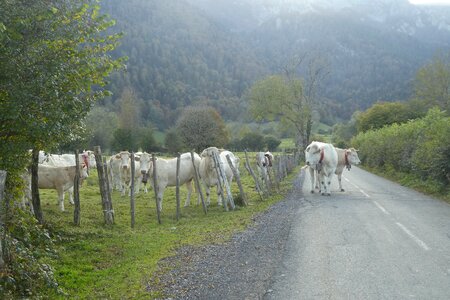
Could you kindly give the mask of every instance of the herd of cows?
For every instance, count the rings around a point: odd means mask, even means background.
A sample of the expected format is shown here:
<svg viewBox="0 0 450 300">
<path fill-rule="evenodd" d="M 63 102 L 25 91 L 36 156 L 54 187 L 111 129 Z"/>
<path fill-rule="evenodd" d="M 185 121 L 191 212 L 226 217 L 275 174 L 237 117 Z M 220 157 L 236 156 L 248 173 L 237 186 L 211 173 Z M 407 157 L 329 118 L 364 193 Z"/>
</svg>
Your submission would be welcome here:
<svg viewBox="0 0 450 300">
<path fill-rule="evenodd" d="M 228 155 L 232 166 L 239 171 L 239 158 L 230 151 L 210 146 L 199 154 L 184 153 L 180 155 L 179 185 L 185 184 L 188 191 L 184 206 L 189 206 L 192 193 L 192 184 L 196 169 L 205 189 L 207 198 L 206 203 L 210 205 L 210 188 L 219 185 L 219 180 L 215 165 L 214 156 L 218 159 L 223 168 L 227 180 L 230 185 L 233 179 L 233 172 L 227 160 Z M 305 150 L 305 162 L 310 171 L 312 194 L 317 188 L 322 195 L 330 195 L 330 185 L 333 174 L 337 174 L 340 190 L 343 191 L 341 180 L 342 173 L 344 169 L 360 163 L 357 152 L 354 148 L 344 149 L 339 149 L 328 143 L 312 142 Z M 40 189 L 53 189 L 57 191 L 60 210 L 64 212 L 64 193 L 69 192 L 69 202 L 73 205 L 73 187 L 76 170 L 74 154 L 45 154 L 42 150 L 39 154 L 38 183 Z M 148 191 L 146 183 L 155 171 L 157 180 L 149 180 L 152 186 L 154 181 L 157 185 L 157 202 L 160 210 L 162 210 L 163 195 L 166 188 L 176 185 L 177 158 L 168 159 L 157 157 L 155 161 L 156 170 L 153 170 L 153 163 L 151 155 L 145 152 L 138 152 L 134 154 L 135 160 L 134 187 L 135 193 L 139 193 L 142 184 L 144 192 Z M 122 151 L 108 158 L 108 177 L 111 189 L 120 191 L 122 196 L 129 194 L 131 185 L 131 153 L 127 151 Z M 260 179 L 266 182 L 274 160 L 273 154 L 268 152 L 257 152 L 256 157 L 256 166 Z M 79 155 L 80 167 L 80 177 L 81 181 L 89 176 L 89 170 L 97 167 L 93 151 L 85 151 Z M 31 193 L 31 184 L 30 175 L 27 174 L 26 179 L 28 183 L 24 199 L 29 201 Z M 224 203 L 217 188 L 218 204 Z M 201 198 L 198 196 L 198 204 Z"/>
</svg>

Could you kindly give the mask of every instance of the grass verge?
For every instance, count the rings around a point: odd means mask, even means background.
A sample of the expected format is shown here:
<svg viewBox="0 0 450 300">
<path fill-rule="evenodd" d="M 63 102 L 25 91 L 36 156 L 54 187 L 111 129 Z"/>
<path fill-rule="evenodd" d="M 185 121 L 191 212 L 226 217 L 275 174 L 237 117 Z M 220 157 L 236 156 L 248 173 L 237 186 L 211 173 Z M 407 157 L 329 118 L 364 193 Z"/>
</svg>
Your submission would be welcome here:
<svg viewBox="0 0 450 300">
<path fill-rule="evenodd" d="M 73 226 L 73 206 L 66 203 L 66 212 L 60 212 L 56 204 L 57 200 L 55 191 L 41 191 L 41 201 L 46 224 L 54 236 L 56 247 L 59 254 L 57 259 L 49 259 L 55 270 L 55 275 L 65 295 L 49 295 L 50 298 L 93 299 L 149 299 L 161 297 L 158 293 L 149 294 L 147 288 L 155 271 L 159 260 L 174 254 L 176 249 L 185 245 L 202 245 L 227 241 L 235 233 L 243 230 L 252 223 L 255 216 L 282 199 L 292 186 L 292 174 L 280 184 L 280 191 L 265 200 L 261 201 L 252 178 L 241 170 L 242 182 L 250 204 L 246 207 L 238 207 L 235 211 L 225 212 L 223 208 L 217 205 L 217 197 L 213 194 L 207 215 L 204 214 L 201 204 L 197 205 L 197 200 L 194 196 L 189 207 L 182 207 L 180 220 L 176 222 L 175 188 L 168 188 L 164 195 L 161 226 L 157 223 L 155 199 L 153 189 L 146 194 L 141 193 L 136 196 L 136 222 L 133 230 L 130 225 L 130 197 L 123 197 L 117 192 L 113 192 L 113 206 L 115 213 L 115 225 L 105 226 L 95 171 L 88 179 L 80 190 L 81 206 L 81 227 Z M 233 196 L 238 196 L 239 192 L 237 185 L 233 183 L 232 188 Z M 187 190 L 183 187 L 180 197 L 183 205 Z"/>
</svg>

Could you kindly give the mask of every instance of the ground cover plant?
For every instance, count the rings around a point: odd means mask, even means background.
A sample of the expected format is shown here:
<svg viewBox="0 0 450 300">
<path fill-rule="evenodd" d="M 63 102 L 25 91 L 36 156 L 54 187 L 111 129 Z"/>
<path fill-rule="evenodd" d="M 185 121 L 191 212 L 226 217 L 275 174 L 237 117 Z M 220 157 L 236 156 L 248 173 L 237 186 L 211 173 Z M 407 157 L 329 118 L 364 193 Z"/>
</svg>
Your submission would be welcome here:
<svg viewBox="0 0 450 300">
<path fill-rule="evenodd" d="M 41 190 L 42 208 L 46 221 L 56 245 L 58 256 L 48 261 L 53 265 L 56 278 L 65 294 L 48 296 L 52 298 L 103 298 L 121 299 L 158 298 L 158 292 L 150 294 L 147 290 L 150 284 L 154 284 L 153 272 L 157 271 L 157 262 L 163 258 L 174 254 L 176 249 L 185 245 L 202 245 L 212 243 L 221 243 L 230 238 L 232 234 L 249 226 L 256 215 L 282 199 L 291 186 L 291 180 L 288 176 L 280 185 L 281 189 L 262 201 L 255 189 L 255 185 L 252 178 L 244 169 L 244 155 L 240 152 L 241 163 L 240 167 L 242 183 L 249 200 L 249 205 L 245 207 L 237 207 L 235 211 L 225 212 L 223 208 L 218 206 L 216 195 L 212 194 L 210 207 L 206 216 L 201 205 L 197 205 L 197 197 L 193 195 L 190 207 L 183 207 L 187 190 L 182 187 L 180 196 L 182 203 L 181 218 L 177 223 L 176 218 L 175 188 L 168 188 L 164 194 L 163 211 L 161 216 L 162 224 L 157 223 L 154 193 L 151 188 L 147 194 L 141 193 L 136 196 L 136 222 L 133 230 L 130 224 L 130 200 L 128 196 L 122 197 L 118 191 L 113 191 L 113 206 L 115 214 L 115 224 L 111 226 L 104 225 L 96 172 L 92 172 L 80 190 L 81 212 L 81 223 L 79 227 L 73 225 L 73 205 L 66 205 L 66 212 L 60 212 L 57 205 L 56 192 Z M 239 198 L 239 189 L 234 182 L 232 188 L 233 198 Z M 249 153 L 249 157 L 254 157 L 254 153 Z"/>
</svg>

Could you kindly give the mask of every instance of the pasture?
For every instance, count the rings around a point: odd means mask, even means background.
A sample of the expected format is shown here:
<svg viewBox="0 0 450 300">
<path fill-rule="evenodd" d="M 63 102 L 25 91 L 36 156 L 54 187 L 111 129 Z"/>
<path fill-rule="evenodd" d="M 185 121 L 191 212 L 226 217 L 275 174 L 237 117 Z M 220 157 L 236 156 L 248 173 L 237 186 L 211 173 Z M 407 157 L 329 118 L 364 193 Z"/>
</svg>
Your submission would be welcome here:
<svg viewBox="0 0 450 300">
<path fill-rule="evenodd" d="M 135 196 L 136 214 L 135 228 L 131 229 L 130 206 L 130 197 L 122 196 L 115 190 L 112 195 L 115 215 L 115 225 L 105 226 L 96 172 L 91 172 L 90 176 L 83 184 L 80 190 L 81 214 L 81 227 L 73 226 L 73 207 L 66 198 L 66 212 L 62 213 L 58 210 L 56 192 L 51 190 L 41 190 L 41 200 L 44 217 L 55 242 L 57 254 L 49 263 L 54 266 L 55 275 L 64 294 L 60 295 L 49 295 L 50 298 L 86 298 L 95 299 L 102 298 L 121 299 L 158 298 L 159 294 L 148 294 L 147 286 L 157 284 L 158 279 L 152 276 L 158 268 L 158 261 L 175 253 L 176 249 L 185 245 L 201 245 L 215 243 L 223 243 L 235 233 L 251 225 L 253 217 L 262 212 L 274 203 L 281 200 L 290 188 L 294 172 L 281 182 L 279 191 L 261 201 L 260 197 L 255 189 L 255 183 L 244 167 L 244 155 L 239 152 L 241 180 L 250 204 L 246 207 L 237 207 L 235 211 L 225 212 L 223 207 L 217 207 L 217 197 L 215 193 L 211 195 L 211 205 L 205 215 L 201 204 L 197 206 L 197 197 L 193 195 L 190 207 L 183 207 L 187 189 L 183 186 L 180 190 L 182 207 L 180 221 L 176 221 L 175 187 L 168 187 L 164 195 L 163 210 L 161 215 L 162 225 L 157 223 L 155 197 L 152 189 L 146 194 L 141 193 Z M 234 199 L 239 198 L 239 189 L 233 180 L 232 191 Z M 249 153 L 252 163 L 254 159 L 254 153 Z"/>
</svg>

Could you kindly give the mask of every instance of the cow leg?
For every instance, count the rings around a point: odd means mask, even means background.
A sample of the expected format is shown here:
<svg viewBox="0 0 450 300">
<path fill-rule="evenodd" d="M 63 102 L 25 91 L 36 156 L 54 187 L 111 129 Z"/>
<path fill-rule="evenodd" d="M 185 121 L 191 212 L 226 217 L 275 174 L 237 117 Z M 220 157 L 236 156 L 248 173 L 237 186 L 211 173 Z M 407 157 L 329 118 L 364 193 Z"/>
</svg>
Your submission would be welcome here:
<svg viewBox="0 0 450 300">
<path fill-rule="evenodd" d="M 69 203 L 73 205 L 74 204 L 73 195 L 74 191 L 74 187 L 72 187 L 67 190 L 68 191 L 69 199 Z"/>
<path fill-rule="evenodd" d="M 206 199 L 207 197 L 206 201 L 206 205 L 209 206 L 210 204 L 210 188 L 209 186 L 205 184 L 205 187 Z"/>
<path fill-rule="evenodd" d="M 183 206 L 188 207 L 190 204 L 190 200 L 192 192 L 192 181 L 187 181 L 186 183 L 187 191 L 188 189 L 187 196 L 187 197 L 185 201 L 185 205 Z"/>
<path fill-rule="evenodd" d="M 65 211 L 64 202 L 64 190 L 62 188 L 58 188 L 57 190 L 58 198 L 59 203 L 60 211 L 64 212 Z"/>
<path fill-rule="evenodd" d="M 142 181 L 142 175 L 141 175 L 135 178 L 135 194 L 139 194 L 140 190 L 141 183 Z"/>
<path fill-rule="evenodd" d="M 338 174 L 337 176 L 338 178 L 339 188 L 341 192 L 342 192 L 346 191 L 342 188 L 342 181 L 341 183 L 342 175 L 343 174 Z"/>
<path fill-rule="evenodd" d="M 160 213 L 161 211 L 162 213 L 162 205 L 163 197 L 164 189 L 160 189 L 158 192 L 157 201 Z"/>
<path fill-rule="evenodd" d="M 315 170 L 311 167 L 309 167 L 310 176 L 311 186 L 311 193 L 314 193 L 315 192 L 314 187 L 315 175 L 314 177 L 315 173 Z"/>
<path fill-rule="evenodd" d="M 315 170 L 314 172 L 315 176 L 314 179 L 315 177 L 315 189 L 318 189 L 320 191 L 321 189 L 319 175 L 319 171 Z"/>
<path fill-rule="evenodd" d="M 224 191 L 223 190 L 221 194 L 220 191 L 219 184 L 217 184 L 216 187 L 218 199 L 218 206 L 222 206 L 225 202 L 222 196 L 222 195 Z"/>
<path fill-rule="evenodd" d="M 325 196 L 327 192 L 327 186 L 326 184 L 327 180 L 326 176 L 323 171 L 319 173 L 320 183 L 320 192 L 322 196 Z"/>
</svg>

